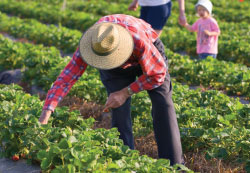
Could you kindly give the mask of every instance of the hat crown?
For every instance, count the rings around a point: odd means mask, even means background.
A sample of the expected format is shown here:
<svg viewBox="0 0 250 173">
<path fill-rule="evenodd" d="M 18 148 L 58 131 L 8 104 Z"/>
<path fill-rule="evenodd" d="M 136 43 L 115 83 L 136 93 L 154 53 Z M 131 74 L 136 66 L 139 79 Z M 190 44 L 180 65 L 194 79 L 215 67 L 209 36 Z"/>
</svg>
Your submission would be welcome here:
<svg viewBox="0 0 250 173">
<path fill-rule="evenodd" d="M 100 55 L 106 55 L 109 53 L 113 52 L 117 47 L 119 43 L 119 36 L 118 31 L 115 25 L 109 23 L 98 26 L 95 30 L 92 36 L 92 47 L 93 51 Z"/>
<path fill-rule="evenodd" d="M 211 15 L 212 13 L 212 6 L 213 6 L 210 0 L 199 0 L 195 6 L 195 7 L 197 11 L 197 7 L 200 5 L 206 8 Z"/>
<path fill-rule="evenodd" d="M 97 23 L 88 29 L 82 36 L 79 43 L 79 49 L 82 60 L 89 65 L 99 69 L 106 70 L 113 69 L 121 66 L 128 60 L 132 53 L 134 49 L 134 43 L 133 38 L 130 32 L 124 27 L 119 24 L 108 22 L 100 22 L 102 23 Z"/>
</svg>

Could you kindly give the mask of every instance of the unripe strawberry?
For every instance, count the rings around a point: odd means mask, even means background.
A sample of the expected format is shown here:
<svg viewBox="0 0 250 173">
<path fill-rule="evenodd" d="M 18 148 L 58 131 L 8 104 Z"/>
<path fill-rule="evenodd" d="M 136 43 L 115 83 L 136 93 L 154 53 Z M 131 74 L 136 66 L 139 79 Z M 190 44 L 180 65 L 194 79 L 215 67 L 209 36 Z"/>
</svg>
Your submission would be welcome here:
<svg viewBox="0 0 250 173">
<path fill-rule="evenodd" d="M 23 152 L 21 155 L 21 158 L 26 158 L 26 156 Z"/>
</svg>

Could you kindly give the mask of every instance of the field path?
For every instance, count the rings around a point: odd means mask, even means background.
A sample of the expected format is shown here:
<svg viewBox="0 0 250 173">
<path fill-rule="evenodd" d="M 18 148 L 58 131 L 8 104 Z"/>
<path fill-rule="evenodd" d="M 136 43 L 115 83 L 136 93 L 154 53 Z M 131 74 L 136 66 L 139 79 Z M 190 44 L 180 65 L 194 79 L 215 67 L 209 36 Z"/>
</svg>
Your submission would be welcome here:
<svg viewBox="0 0 250 173">
<path fill-rule="evenodd" d="M 11 159 L 1 158 L 0 161 L 0 173 L 40 173 L 40 167 L 36 165 L 28 165 L 26 162 L 26 160 L 12 161 Z"/>
</svg>

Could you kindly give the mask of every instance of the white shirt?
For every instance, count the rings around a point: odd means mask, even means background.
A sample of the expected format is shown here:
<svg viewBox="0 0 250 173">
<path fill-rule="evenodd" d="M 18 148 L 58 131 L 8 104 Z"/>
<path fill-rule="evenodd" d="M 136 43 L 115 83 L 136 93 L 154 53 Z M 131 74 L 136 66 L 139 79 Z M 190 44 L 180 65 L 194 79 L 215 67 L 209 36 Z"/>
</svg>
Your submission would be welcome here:
<svg viewBox="0 0 250 173">
<path fill-rule="evenodd" d="M 171 1 L 172 0 L 138 0 L 139 5 L 142 6 L 156 6 L 165 4 Z"/>
</svg>

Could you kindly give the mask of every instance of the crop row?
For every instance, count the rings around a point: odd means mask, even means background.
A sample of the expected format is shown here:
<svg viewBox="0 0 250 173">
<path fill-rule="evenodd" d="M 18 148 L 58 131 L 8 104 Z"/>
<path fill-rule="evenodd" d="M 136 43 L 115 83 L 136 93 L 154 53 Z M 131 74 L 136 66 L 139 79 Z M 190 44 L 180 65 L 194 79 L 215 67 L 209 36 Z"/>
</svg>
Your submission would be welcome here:
<svg viewBox="0 0 250 173">
<path fill-rule="evenodd" d="M 59 51 L 54 47 L 45 47 L 41 45 L 35 45 L 27 43 L 14 42 L 0 35 L 0 62 L 1 66 L 0 67 L 0 71 L 8 70 L 13 69 L 22 69 L 23 74 L 22 79 L 24 81 L 28 83 L 26 84 L 40 86 L 46 91 L 51 87 L 51 85 L 59 74 L 62 69 L 69 61 L 71 57 L 66 57 L 62 58 Z M 106 97 L 106 96 L 101 97 L 97 95 L 94 98 L 93 94 L 98 86 L 95 86 L 96 82 L 92 86 L 90 81 L 96 81 L 96 74 L 91 74 L 91 68 L 90 67 L 90 72 L 86 71 L 86 73 L 90 73 L 90 74 L 84 76 L 82 81 L 78 82 L 80 86 L 76 85 L 71 89 L 71 93 L 82 96 L 82 94 L 77 94 L 78 91 L 84 88 L 90 92 L 84 94 L 84 98 L 89 101 L 90 95 L 97 101 Z M 87 80 L 89 84 L 86 85 Z"/>
<path fill-rule="evenodd" d="M 249 68 L 243 65 L 230 62 L 217 60 L 211 57 L 204 60 L 193 60 L 188 56 L 183 56 L 179 54 L 173 53 L 170 49 L 166 49 L 166 54 L 170 61 L 170 72 L 171 76 L 176 77 L 176 81 L 183 82 L 189 85 L 203 85 L 204 87 L 211 88 L 219 90 L 223 90 L 227 92 L 227 94 L 234 95 L 242 95 L 246 96 L 250 99 L 250 72 Z"/>
<path fill-rule="evenodd" d="M 70 10 L 61 10 L 61 8 L 54 6 L 32 2 L 27 3 L 25 2 L 21 2 L 14 0 L 1 0 L 0 5 L 0 10 L 4 12 L 11 13 L 12 15 L 16 15 L 22 17 L 30 18 L 34 18 L 45 23 L 52 24 L 60 24 L 66 27 L 74 29 L 77 29 L 81 31 L 84 31 L 97 21 L 100 18 L 96 15 L 83 12 L 79 12 Z"/>
<path fill-rule="evenodd" d="M 10 157 L 12 156 L 26 158 L 30 162 L 35 161 L 39 163 L 43 172 L 68 172 L 72 173 L 79 172 L 116 172 L 120 171 L 125 172 L 172 172 L 177 170 L 178 165 L 171 167 L 169 160 L 163 159 L 156 160 L 145 155 L 140 157 L 139 151 L 134 150 L 130 150 L 128 146 L 125 146 L 119 138 L 119 132 L 114 128 L 109 130 L 99 129 L 95 130 L 91 128 L 94 122 L 94 118 L 85 119 L 81 118 L 79 111 L 70 112 L 67 107 L 57 108 L 48 125 L 41 126 L 38 122 L 38 118 L 41 112 L 43 102 L 40 101 L 38 97 L 29 95 L 23 92 L 21 87 L 13 85 L 11 86 L 0 85 L 0 125 L 1 131 L 0 136 L 1 156 Z M 185 170 L 188 172 L 193 172 L 180 164 L 180 170 Z"/>
<path fill-rule="evenodd" d="M 40 80 L 44 77 L 48 75 L 49 70 L 61 62 L 60 57 L 60 52 L 54 47 L 45 47 L 41 45 L 37 45 L 35 46 L 31 44 L 26 43 L 14 42 L 4 37 L 0 34 L 0 71 L 15 69 L 22 69 L 23 73 L 23 80 L 31 82 L 30 85 L 39 85 L 39 86 L 43 85 L 46 81 Z"/>
<path fill-rule="evenodd" d="M 204 151 L 208 158 L 212 158 L 217 157 L 228 160 L 241 161 L 249 164 L 247 149 L 249 151 L 250 143 L 248 142 L 250 129 L 249 130 L 248 117 L 250 110 L 249 105 L 243 105 L 237 100 L 231 99 L 227 96 L 217 91 L 209 91 L 203 92 L 195 90 L 189 90 L 187 86 L 183 86 L 180 84 L 174 83 L 173 88 L 174 92 L 173 95 L 173 99 L 178 117 L 184 151 L 193 151 L 197 149 Z M 137 136 L 145 136 L 153 131 L 150 107 L 151 107 L 150 100 L 146 92 L 142 92 L 133 96 L 131 109 L 132 113 L 134 134 Z M 75 85 L 72 89 L 69 94 L 72 95 L 93 101 L 97 100 L 104 105 L 106 96 L 103 86 L 100 82 L 97 71 L 88 72 L 91 68 L 87 69 L 87 74 L 84 74 Z M 93 80 L 88 80 L 84 79 L 84 76 L 93 74 Z M 51 74 L 59 74 L 57 70 L 49 72 Z M 90 90 L 90 86 L 95 87 Z M 88 97 L 86 98 L 86 93 Z"/>
<path fill-rule="evenodd" d="M 42 44 L 48 46 L 54 46 L 62 50 L 67 53 L 69 52 L 73 52 L 77 46 L 80 38 L 82 34 L 80 31 L 66 28 L 66 27 L 51 25 L 42 24 L 36 20 L 32 19 L 21 19 L 17 17 L 9 17 L 5 14 L 0 12 L 0 31 L 9 33 L 15 37 L 21 38 L 25 38 L 38 44 Z"/>
</svg>

